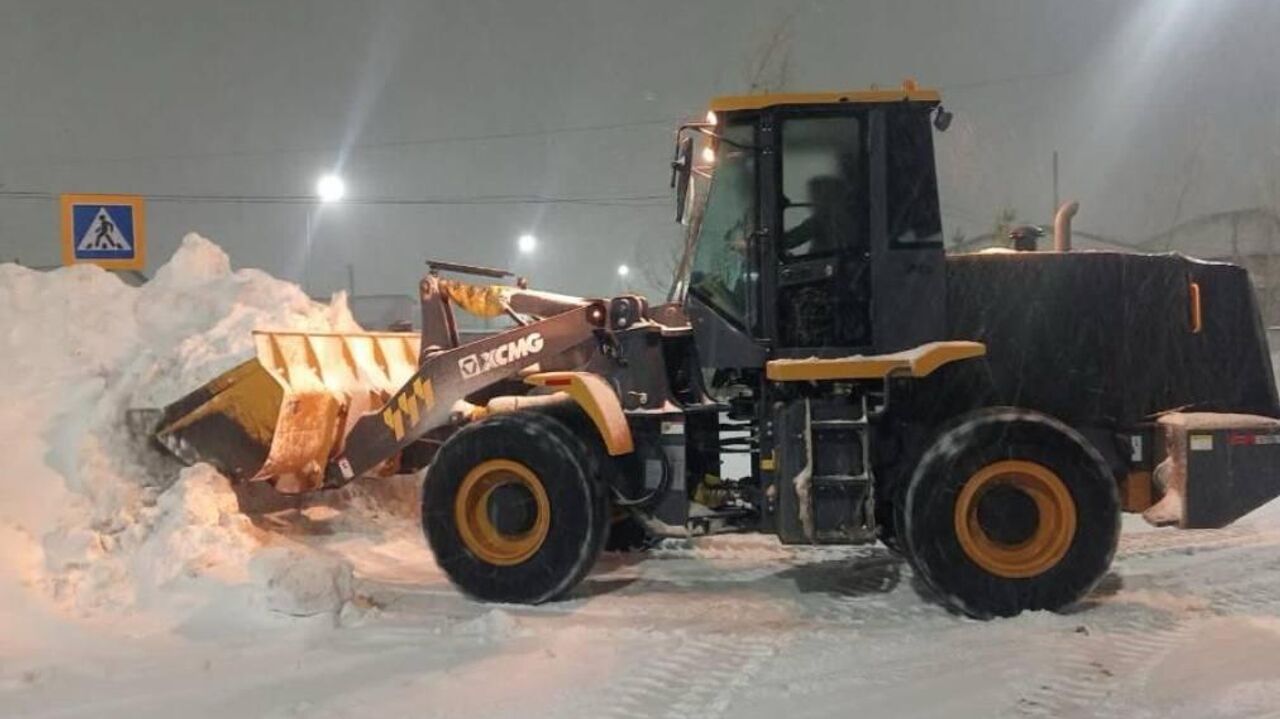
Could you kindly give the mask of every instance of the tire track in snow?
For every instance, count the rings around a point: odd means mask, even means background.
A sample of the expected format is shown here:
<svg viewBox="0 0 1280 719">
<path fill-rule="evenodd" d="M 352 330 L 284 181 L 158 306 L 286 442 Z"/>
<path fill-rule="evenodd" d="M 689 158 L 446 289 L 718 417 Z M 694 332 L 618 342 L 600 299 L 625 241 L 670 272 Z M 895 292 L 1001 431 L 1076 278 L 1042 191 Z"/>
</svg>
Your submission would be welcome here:
<svg viewBox="0 0 1280 719">
<path fill-rule="evenodd" d="M 749 684 L 787 638 L 780 635 L 761 637 L 733 633 L 717 634 L 699 630 L 671 636 L 678 646 L 668 651 L 656 650 L 652 659 L 642 664 L 611 689 L 605 699 L 609 705 L 598 716 L 626 718 L 645 717 L 718 719 L 725 714 L 736 692 Z"/>
<path fill-rule="evenodd" d="M 1213 532 L 1226 530 L 1206 530 L 1202 542 L 1183 545 L 1161 552 L 1181 561 L 1162 562 L 1158 571 L 1146 566 L 1142 560 L 1130 563 L 1126 568 L 1142 589 L 1152 589 L 1174 596 L 1184 596 L 1201 604 L 1205 612 L 1227 615 L 1255 612 L 1273 613 L 1280 608 L 1280 531 L 1255 531 L 1245 527 L 1231 533 L 1231 538 L 1221 541 L 1214 539 Z M 1148 559 L 1158 555 L 1149 555 L 1141 559 Z"/>
<path fill-rule="evenodd" d="M 1221 529 L 1181 530 L 1173 529 L 1122 534 L 1116 556 L 1118 561 L 1169 553 L 1189 553 L 1275 541 L 1275 537 L 1257 531 L 1247 526 L 1232 525 Z"/>
<path fill-rule="evenodd" d="M 1041 717 L 1084 716 L 1103 718 L 1128 716 L 1130 710 L 1111 701 L 1115 695 L 1154 666 L 1175 646 L 1185 639 L 1189 631 L 1185 624 L 1171 614 L 1136 604 L 1124 604 L 1113 606 L 1104 605 L 1093 610 L 1111 615 L 1089 621 L 1097 628 L 1068 635 L 1062 645 L 1062 658 L 1051 667 L 1048 675 L 1036 681 L 1036 686 L 1016 700 L 1015 713 L 1020 716 Z"/>
<path fill-rule="evenodd" d="M 1250 614 L 1273 616 L 1280 615 L 1280 553 L 1270 549 L 1266 551 L 1244 551 L 1223 558 L 1225 564 L 1229 565 L 1234 581 L 1223 581 L 1226 577 L 1215 577 L 1206 598 L 1212 611 L 1222 615 L 1246 615 Z"/>
<path fill-rule="evenodd" d="M 671 582 L 682 586 L 743 584 L 779 579 L 786 580 L 840 564 L 854 566 L 863 561 L 875 562 L 877 555 L 885 550 L 860 546 L 819 546 L 783 545 L 770 538 L 755 539 L 738 536 L 729 541 L 698 540 L 693 543 L 670 543 L 656 548 L 638 565 L 648 579 Z"/>
<path fill-rule="evenodd" d="M 1116 700 L 1117 693 L 1140 685 L 1152 669 L 1180 644 L 1190 640 L 1194 620 L 1210 614 L 1228 616 L 1244 614 L 1274 614 L 1280 610 L 1280 557 L 1269 549 L 1280 542 L 1280 535 L 1243 526 L 1212 530 L 1186 530 L 1173 533 L 1144 533 L 1124 537 L 1118 556 L 1138 586 L 1100 601 L 1091 611 L 1080 615 L 1084 626 L 1093 627 L 1090 633 L 1072 636 L 1065 641 L 1063 655 L 1048 678 L 1018 700 L 1015 711 L 1022 716 L 1067 716 L 1124 717 L 1132 710 Z M 1182 563 L 1153 570 L 1147 563 L 1166 556 L 1188 556 L 1195 572 Z M 1213 551 L 1212 558 L 1195 556 Z"/>
<path fill-rule="evenodd" d="M 846 627 L 872 624 L 878 627 L 913 623 L 932 616 L 946 616 L 936 604 L 920 599 L 911 583 L 912 573 L 905 561 L 879 546 L 827 546 L 783 545 L 772 539 L 735 537 L 727 541 L 716 542 L 705 540 L 686 544 L 668 543 L 654 550 L 649 560 L 657 560 L 649 577 L 684 585 L 765 582 L 775 581 L 793 583 L 797 591 L 790 592 L 796 610 L 806 622 Z M 684 564 L 671 564 L 668 572 L 662 563 L 682 561 L 714 563 L 706 572 L 686 573 Z"/>
<path fill-rule="evenodd" d="M 806 618 L 821 625 L 835 625 L 845 627 L 859 627 L 870 625 L 883 629 L 933 620 L 949 622 L 953 619 L 940 605 L 921 597 L 913 582 L 913 572 L 905 561 L 887 554 L 880 557 L 846 561 L 844 566 L 833 566 L 829 563 L 813 568 L 812 573 L 828 585 L 820 590 L 822 595 L 818 601 L 800 601 Z M 804 592 L 803 582 L 798 582 Z"/>
</svg>

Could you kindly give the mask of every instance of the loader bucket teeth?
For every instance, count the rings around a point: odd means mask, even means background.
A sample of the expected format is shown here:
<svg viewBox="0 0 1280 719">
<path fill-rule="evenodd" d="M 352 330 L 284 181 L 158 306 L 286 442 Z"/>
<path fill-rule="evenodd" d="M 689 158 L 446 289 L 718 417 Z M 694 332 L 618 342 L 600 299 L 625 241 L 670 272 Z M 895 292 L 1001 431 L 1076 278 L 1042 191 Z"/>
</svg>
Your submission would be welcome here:
<svg viewBox="0 0 1280 719">
<path fill-rule="evenodd" d="M 281 492 L 301 492 L 320 488 L 329 458 L 342 448 L 344 438 L 357 417 L 379 406 L 416 371 L 420 337 L 410 333 L 345 333 L 255 332 L 256 356 L 220 376 L 165 408 L 155 433 L 156 439 L 186 463 L 208 462 L 236 482 L 272 478 Z"/>
</svg>

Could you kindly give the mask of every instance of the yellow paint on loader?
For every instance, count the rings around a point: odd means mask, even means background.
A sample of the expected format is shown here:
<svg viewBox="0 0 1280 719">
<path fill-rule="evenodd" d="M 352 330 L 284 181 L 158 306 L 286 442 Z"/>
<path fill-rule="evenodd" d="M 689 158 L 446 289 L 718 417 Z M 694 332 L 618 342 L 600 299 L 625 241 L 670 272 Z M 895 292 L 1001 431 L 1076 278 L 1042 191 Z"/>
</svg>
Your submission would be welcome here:
<svg viewBox="0 0 1280 719">
<path fill-rule="evenodd" d="M 175 434 L 203 419 L 216 415 L 225 416 L 243 430 L 248 437 L 266 447 L 270 445 L 283 397 L 283 389 L 257 360 L 250 360 L 239 365 L 206 384 L 202 389 L 210 394 L 210 398 L 194 410 L 158 430 L 157 434 Z"/>
<path fill-rule="evenodd" d="M 439 288 L 455 303 L 470 314 L 484 318 L 494 318 L 508 313 L 508 297 L 514 288 L 498 285 L 477 285 L 454 280 L 440 279 Z"/>
<path fill-rule="evenodd" d="M 243 455 L 265 457 L 260 466 L 237 467 L 237 479 L 276 478 L 277 488 L 284 492 L 301 492 L 321 487 L 325 465 L 342 447 L 344 438 L 359 417 L 382 406 L 417 370 L 420 339 L 416 333 L 336 333 L 255 331 L 256 357 L 211 381 L 191 395 L 204 400 L 159 430 L 156 436 L 180 441 L 200 435 L 203 427 L 234 425 L 245 439 L 262 447 Z M 420 405 L 427 408 L 435 401 L 430 383 L 415 383 L 397 404 L 416 423 Z M 383 416 L 399 438 L 407 431 L 400 411 Z M 199 442 L 191 441 L 198 456 Z"/>
<path fill-rule="evenodd" d="M 767 378 L 775 382 L 848 380 L 853 379 L 882 379 L 895 374 L 917 378 L 927 376 L 940 367 L 953 362 L 985 356 L 986 348 L 983 343 L 968 341 L 940 341 L 927 343 L 904 351 L 889 354 L 825 359 L 821 358 L 783 359 L 769 361 L 766 366 Z"/>
<path fill-rule="evenodd" d="M 407 388 L 383 412 L 383 421 L 390 429 L 397 442 L 403 439 L 408 428 L 417 424 L 420 414 L 428 411 L 435 405 L 434 392 L 431 380 L 418 378 Z M 404 422 L 406 413 L 409 420 L 408 424 Z"/>
</svg>

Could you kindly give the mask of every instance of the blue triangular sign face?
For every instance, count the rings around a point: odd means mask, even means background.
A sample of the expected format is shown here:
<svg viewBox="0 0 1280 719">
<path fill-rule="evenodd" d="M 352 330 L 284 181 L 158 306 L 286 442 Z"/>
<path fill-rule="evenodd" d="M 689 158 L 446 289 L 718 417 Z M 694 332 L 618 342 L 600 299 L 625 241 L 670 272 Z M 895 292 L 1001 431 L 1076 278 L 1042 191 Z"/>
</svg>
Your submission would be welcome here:
<svg viewBox="0 0 1280 719">
<path fill-rule="evenodd" d="M 100 253 L 108 255 L 118 254 L 127 256 L 132 254 L 132 244 L 121 229 L 120 225 L 105 206 L 100 206 L 76 242 L 76 253 Z"/>
<path fill-rule="evenodd" d="M 142 270 L 145 266 L 145 249 L 144 202 L 142 197 L 134 195 L 113 195 L 97 193 L 65 193 L 60 196 L 62 257 L 64 264 L 91 263 L 113 270 Z"/>
</svg>

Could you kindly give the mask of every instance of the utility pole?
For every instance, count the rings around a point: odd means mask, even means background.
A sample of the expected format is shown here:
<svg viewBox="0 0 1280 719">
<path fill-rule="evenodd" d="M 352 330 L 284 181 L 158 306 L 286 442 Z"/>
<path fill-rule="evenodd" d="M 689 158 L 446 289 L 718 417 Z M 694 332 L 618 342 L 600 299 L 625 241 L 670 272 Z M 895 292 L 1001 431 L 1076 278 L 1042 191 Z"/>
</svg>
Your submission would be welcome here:
<svg viewBox="0 0 1280 719">
<path fill-rule="evenodd" d="M 1053 205 L 1050 217 L 1055 217 L 1060 205 L 1059 192 L 1059 154 L 1057 150 L 1052 151 L 1052 183 Z"/>
</svg>

